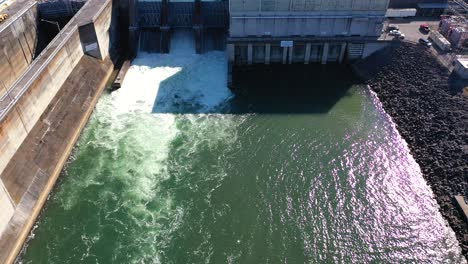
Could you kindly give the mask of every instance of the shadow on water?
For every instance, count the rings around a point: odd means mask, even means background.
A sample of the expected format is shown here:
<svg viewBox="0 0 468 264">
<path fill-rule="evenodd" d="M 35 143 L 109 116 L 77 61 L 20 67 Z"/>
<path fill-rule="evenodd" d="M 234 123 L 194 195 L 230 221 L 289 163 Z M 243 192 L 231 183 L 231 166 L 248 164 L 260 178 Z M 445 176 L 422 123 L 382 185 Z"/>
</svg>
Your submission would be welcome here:
<svg viewBox="0 0 468 264">
<path fill-rule="evenodd" d="M 234 113 L 253 112 L 253 113 L 292 114 L 313 113 L 322 114 L 326 113 L 343 97 L 349 95 L 349 89 L 358 83 L 358 79 L 354 75 L 349 67 L 345 65 L 331 64 L 325 65 L 313 64 L 311 65 L 290 65 L 285 67 L 284 65 L 266 65 L 244 68 L 234 69 L 233 74 L 234 80 L 233 87 L 237 95 L 233 100 L 233 106 L 230 110 Z"/>
<path fill-rule="evenodd" d="M 349 91 L 352 86 L 361 84 L 352 72 L 349 66 L 345 65 L 332 64 L 324 65 L 313 64 L 309 65 L 263 65 L 233 67 L 233 96 L 216 107 L 205 110 L 198 102 L 197 97 L 204 96 L 200 94 L 189 95 L 190 100 L 185 96 L 173 90 L 180 82 L 179 77 L 185 74 L 186 68 L 162 82 L 153 107 L 153 113 L 166 113 L 181 114 L 204 113 L 239 114 L 255 113 L 264 114 L 324 114 L 330 111 L 337 102 L 342 98 L 349 95 Z M 210 93 L 209 87 L 206 91 Z M 173 105 L 167 107 L 168 103 Z"/>
</svg>

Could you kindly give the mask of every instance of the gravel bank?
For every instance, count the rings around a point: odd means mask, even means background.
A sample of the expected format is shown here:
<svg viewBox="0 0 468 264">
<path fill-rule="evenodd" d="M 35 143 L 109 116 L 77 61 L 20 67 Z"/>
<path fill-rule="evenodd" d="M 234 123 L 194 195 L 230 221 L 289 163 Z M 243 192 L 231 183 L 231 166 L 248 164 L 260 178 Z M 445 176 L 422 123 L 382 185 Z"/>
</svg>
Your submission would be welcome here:
<svg viewBox="0 0 468 264">
<path fill-rule="evenodd" d="M 455 232 L 463 250 L 463 254 L 468 258 L 468 225 L 454 205 L 454 195 L 461 194 L 468 198 L 468 96 L 463 94 L 463 89 L 468 83 L 459 80 L 454 74 L 450 74 L 424 47 L 406 43 L 400 43 L 388 47 L 374 54 L 368 58 L 354 65 L 355 70 L 378 95 L 387 113 L 391 115 L 400 133 L 408 143 L 413 155 L 420 166 L 426 180 L 431 187 L 440 206 L 440 210 Z"/>
</svg>

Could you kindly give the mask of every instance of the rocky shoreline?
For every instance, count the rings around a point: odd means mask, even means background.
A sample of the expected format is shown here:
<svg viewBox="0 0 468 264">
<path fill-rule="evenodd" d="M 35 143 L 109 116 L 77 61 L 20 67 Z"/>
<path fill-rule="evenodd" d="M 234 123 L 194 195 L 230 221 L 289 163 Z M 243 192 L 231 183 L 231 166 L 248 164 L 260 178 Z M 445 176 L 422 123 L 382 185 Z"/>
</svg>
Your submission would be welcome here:
<svg viewBox="0 0 468 264">
<path fill-rule="evenodd" d="M 394 43 L 388 47 L 353 65 L 355 72 L 376 92 L 386 111 L 393 119 L 397 126 L 400 133 L 407 142 L 414 157 L 420 166 L 426 180 L 431 187 L 440 206 L 441 212 L 455 232 L 463 251 L 464 256 L 468 258 L 468 225 L 454 203 L 454 195 L 463 195 L 468 198 L 468 95 L 463 95 L 463 89 L 468 83 L 462 81 L 440 64 L 434 56 L 422 46 L 406 43 Z"/>
</svg>

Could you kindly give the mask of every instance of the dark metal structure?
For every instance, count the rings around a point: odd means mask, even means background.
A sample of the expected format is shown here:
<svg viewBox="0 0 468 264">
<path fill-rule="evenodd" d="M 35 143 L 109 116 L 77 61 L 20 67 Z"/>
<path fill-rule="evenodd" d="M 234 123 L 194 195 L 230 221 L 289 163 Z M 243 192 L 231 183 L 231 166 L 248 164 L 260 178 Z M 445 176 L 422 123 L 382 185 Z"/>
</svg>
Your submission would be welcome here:
<svg viewBox="0 0 468 264">
<path fill-rule="evenodd" d="M 66 17 L 71 17 L 75 15 L 81 7 L 83 7 L 87 0 L 39 0 L 38 3 L 39 11 L 42 18 L 49 19 L 54 19 Z"/>
<path fill-rule="evenodd" d="M 138 49 L 147 52 L 155 52 L 168 53 L 170 50 L 170 41 L 171 31 L 179 29 L 193 29 L 196 42 L 196 49 L 197 53 L 201 53 L 206 50 L 215 49 L 223 49 L 225 45 L 224 39 L 228 28 L 229 20 L 229 1 L 213 1 L 205 2 L 201 0 L 195 0 L 191 2 L 181 2 L 164 0 L 155 2 L 148 2 L 144 1 L 130 0 L 130 5 L 134 6 L 128 9 L 134 13 L 129 16 L 134 18 L 129 31 L 134 31 L 135 36 L 129 39 L 133 42 L 134 56 Z"/>
<path fill-rule="evenodd" d="M 167 23 L 171 28 L 190 28 L 195 24 L 203 23 L 205 27 L 216 28 L 226 28 L 229 18 L 228 1 L 214 1 L 206 2 L 199 0 L 195 0 L 192 2 L 174 2 L 166 0 L 164 0 L 157 2 L 138 2 L 136 3 L 138 11 L 138 21 L 141 28 L 157 28 Z"/>
<path fill-rule="evenodd" d="M 389 8 L 417 8 L 418 4 L 447 4 L 448 2 L 448 0 L 390 0 L 389 4 Z"/>
</svg>

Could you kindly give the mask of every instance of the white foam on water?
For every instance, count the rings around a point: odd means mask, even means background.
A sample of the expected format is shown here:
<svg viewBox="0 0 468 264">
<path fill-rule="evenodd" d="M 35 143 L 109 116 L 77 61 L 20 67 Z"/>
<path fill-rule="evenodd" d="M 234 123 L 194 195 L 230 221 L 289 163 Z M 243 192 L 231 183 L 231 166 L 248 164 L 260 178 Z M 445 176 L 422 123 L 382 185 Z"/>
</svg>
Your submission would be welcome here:
<svg viewBox="0 0 468 264">
<path fill-rule="evenodd" d="M 227 87 L 227 61 L 224 52 L 216 51 L 206 53 L 202 55 L 196 54 L 192 33 L 188 31 L 176 31 L 171 42 L 171 54 L 154 54 L 142 53 L 134 60 L 120 89 L 112 94 L 114 107 L 118 113 L 123 113 L 133 111 L 151 112 L 155 110 L 159 113 L 168 113 L 179 110 L 180 105 L 194 107 L 194 111 L 203 112 L 211 110 L 231 97 L 232 93 Z"/>
<path fill-rule="evenodd" d="M 132 235 L 139 252 L 132 259 L 131 263 L 160 263 L 161 251 L 168 246 L 172 234 L 182 223 L 185 209 L 174 203 L 172 194 L 161 187 L 162 183 L 170 177 L 168 158 L 172 142 L 182 133 L 184 138 L 189 138 L 179 151 L 190 154 L 196 152 L 199 145 L 205 144 L 209 147 L 216 142 L 235 139 L 228 130 L 232 123 L 229 119 L 221 116 L 214 121 L 206 122 L 212 114 L 202 114 L 215 108 L 232 96 L 226 85 L 227 61 L 223 52 L 211 52 L 201 55 L 195 54 L 194 42 L 190 32 L 179 32 L 175 31 L 170 54 L 154 54 L 142 53 L 134 60 L 120 89 L 101 98 L 87 128 L 79 141 L 75 158 L 82 164 L 88 159 L 91 165 L 84 170 L 80 167 L 71 165 L 65 173 L 72 174 L 57 195 L 63 208 L 70 210 L 84 199 L 83 194 L 88 188 L 99 187 L 99 199 L 88 201 L 100 207 L 106 219 L 122 225 L 122 220 L 113 215 L 118 211 L 127 212 L 132 226 L 123 226 L 135 230 Z M 128 246 L 124 242 L 114 249 L 116 255 L 123 254 Z M 186 106 L 194 113 L 182 116 L 176 113 Z M 97 240 L 86 240 L 87 254 L 91 249 Z M 182 162 L 176 166 L 182 171 L 190 170 L 189 165 Z M 112 185 L 122 186 L 117 194 Z M 162 226 L 161 222 L 171 222 L 169 227 Z M 87 237 L 99 237 L 95 234 L 82 234 Z"/>
<path fill-rule="evenodd" d="M 194 37 L 193 31 L 189 30 L 179 30 L 174 32 L 172 36 L 171 47 L 171 54 L 177 56 L 185 55 L 186 56 L 190 56 L 195 54 L 196 53 L 195 48 L 195 42 L 193 41 Z"/>
</svg>

